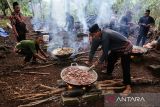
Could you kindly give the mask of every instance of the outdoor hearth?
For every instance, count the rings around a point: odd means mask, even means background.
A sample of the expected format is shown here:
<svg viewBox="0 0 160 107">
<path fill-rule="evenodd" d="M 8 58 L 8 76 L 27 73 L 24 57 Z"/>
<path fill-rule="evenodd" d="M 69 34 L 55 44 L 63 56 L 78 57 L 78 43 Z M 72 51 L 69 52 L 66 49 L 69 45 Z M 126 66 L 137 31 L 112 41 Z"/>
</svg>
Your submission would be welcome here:
<svg viewBox="0 0 160 107">
<path fill-rule="evenodd" d="M 63 106 L 67 106 L 82 105 L 90 102 L 94 102 L 95 101 L 101 97 L 101 90 L 97 89 L 97 88 L 95 84 L 84 86 L 77 86 L 69 84 L 68 84 L 62 80 L 58 80 L 57 82 L 59 86 L 60 87 L 64 87 L 67 89 L 61 93 L 61 103 Z"/>
</svg>

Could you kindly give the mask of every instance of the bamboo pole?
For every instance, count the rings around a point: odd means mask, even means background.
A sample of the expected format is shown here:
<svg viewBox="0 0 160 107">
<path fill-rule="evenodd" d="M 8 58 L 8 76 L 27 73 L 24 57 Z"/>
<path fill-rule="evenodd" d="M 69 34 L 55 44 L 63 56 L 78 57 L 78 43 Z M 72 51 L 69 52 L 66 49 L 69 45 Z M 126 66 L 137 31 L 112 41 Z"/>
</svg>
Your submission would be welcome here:
<svg viewBox="0 0 160 107">
<path fill-rule="evenodd" d="M 9 1 L 7 0 L 6 1 L 12 14 L 13 11 L 11 7 L 11 5 Z"/>
</svg>

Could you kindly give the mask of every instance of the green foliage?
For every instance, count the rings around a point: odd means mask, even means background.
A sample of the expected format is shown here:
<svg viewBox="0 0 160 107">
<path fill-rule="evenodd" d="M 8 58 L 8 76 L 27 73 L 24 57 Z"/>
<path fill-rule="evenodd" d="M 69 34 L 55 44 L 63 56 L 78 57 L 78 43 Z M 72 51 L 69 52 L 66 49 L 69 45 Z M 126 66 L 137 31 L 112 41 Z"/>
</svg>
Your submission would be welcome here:
<svg viewBox="0 0 160 107">
<path fill-rule="evenodd" d="M 32 14 L 29 8 L 29 1 L 31 0 L 8 0 L 10 2 L 11 6 L 12 6 L 12 3 L 16 1 L 20 4 L 21 8 L 21 10 L 24 16 L 31 16 Z M 7 15 L 10 15 L 10 13 L 7 2 L 6 1 L 6 0 L 0 0 L 0 11 L 2 11 L 4 15 L 5 12 L 7 12 Z M 35 1 L 37 0 L 33 0 Z M 11 8 L 12 8 L 12 7 L 11 7 Z"/>
<path fill-rule="evenodd" d="M 122 15 L 126 10 L 130 10 L 133 11 L 134 16 L 134 20 L 137 21 L 142 15 L 143 17 L 144 12 L 146 9 L 150 9 L 151 11 L 151 16 L 153 16 L 156 20 L 157 25 L 160 21 L 160 0 L 116 0 L 115 4 L 112 6 L 113 10 L 115 10 L 119 12 L 119 15 Z M 30 16 L 33 15 L 31 8 L 30 9 L 29 5 L 32 1 L 33 4 L 40 3 L 43 1 L 41 0 L 9 0 L 9 1 L 12 7 L 12 3 L 16 1 L 20 3 L 22 13 L 26 16 Z M 11 14 L 7 11 L 9 11 L 8 6 L 6 2 L 6 0 L 0 0 L 0 11 L 4 13 L 2 14 Z M 87 13 L 89 14 L 93 14 L 97 13 L 97 11 L 94 7 L 92 3 L 93 0 L 88 0 L 88 4 L 86 8 Z M 45 11 L 45 13 L 40 13 L 45 17 L 48 11 L 46 11 L 50 8 L 47 5 L 47 4 L 43 5 L 42 4 L 42 9 L 46 10 Z M 74 9 L 74 7 L 71 8 L 71 9 L 74 15 L 77 11 L 77 10 Z"/>
<path fill-rule="evenodd" d="M 7 16 L 6 15 L 6 9 L 8 9 L 8 6 L 6 0 L 0 0 L 0 8 L 3 13 L 3 15 Z"/>
<path fill-rule="evenodd" d="M 114 3 L 113 8 L 114 10 L 118 10 L 119 11 L 119 15 L 120 14 L 127 10 L 132 10 L 134 15 L 134 20 L 137 21 L 142 15 L 143 17 L 144 12 L 146 9 L 150 9 L 151 11 L 151 16 L 155 18 L 156 20 L 156 24 L 158 24 L 160 20 L 160 10 L 159 12 L 160 8 L 160 0 L 117 0 L 115 4 Z"/>
<path fill-rule="evenodd" d="M 11 22 L 9 20 L 5 19 L 1 20 L 0 21 L 0 27 L 5 28 L 6 27 L 8 22 Z"/>
</svg>

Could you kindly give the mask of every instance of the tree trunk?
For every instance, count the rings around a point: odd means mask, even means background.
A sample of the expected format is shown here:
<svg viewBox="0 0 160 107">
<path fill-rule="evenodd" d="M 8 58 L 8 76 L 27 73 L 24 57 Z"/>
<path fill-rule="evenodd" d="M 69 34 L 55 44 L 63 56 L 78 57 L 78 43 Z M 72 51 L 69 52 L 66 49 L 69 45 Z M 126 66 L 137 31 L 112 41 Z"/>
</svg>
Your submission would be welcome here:
<svg viewBox="0 0 160 107">
<path fill-rule="evenodd" d="M 11 7 L 11 5 L 9 1 L 7 0 L 6 0 L 9 8 L 12 14 L 13 11 Z"/>
<path fill-rule="evenodd" d="M 5 10 L 7 9 L 2 9 L 3 15 L 6 16 L 6 11 Z"/>
<path fill-rule="evenodd" d="M 30 1 L 31 5 L 31 6 L 33 17 L 35 16 L 34 11 L 33 5 L 33 1 L 32 0 Z"/>
</svg>

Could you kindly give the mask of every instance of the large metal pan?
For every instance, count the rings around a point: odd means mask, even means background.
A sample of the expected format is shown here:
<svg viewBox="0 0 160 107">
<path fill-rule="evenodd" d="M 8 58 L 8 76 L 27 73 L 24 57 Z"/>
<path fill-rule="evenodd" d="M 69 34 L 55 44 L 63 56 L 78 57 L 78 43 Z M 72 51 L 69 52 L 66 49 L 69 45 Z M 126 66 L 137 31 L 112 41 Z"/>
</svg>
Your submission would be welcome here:
<svg viewBox="0 0 160 107">
<path fill-rule="evenodd" d="M 79 76 L 75 78 L 74 79 L 73 77 L 73 81 L 69 81 L 65 79 L 67 78 L 64 78 L 68 75 L 69 77 L 70 75 L 69 76 L 66 69 L 70 68 L 70 67 L 78 67 L 78 68 L 83 70 L 85 73 L 88 69 L 89 71 L 89 67 L 83 66 L 79 66 L 76 62 L 76 65 L 74 66 L 73 65 L 72 63 L 71 66 L 64 68 L 61 72 L 61 76 L 62 80 L 71 85 L 78 86 L 87 86 L 92 84 L 96 81 L 98 77 L 97 73 L 93 70 L 92 70 L 87 73 L 92 73 L 90 74 L 94 76 L 91 77 L 94 77 L 90 80 L 93 80 L 89 83 L 85 83 L 81 84 L 76 82 L 73 82 L 74 80 L 75 79 L 79 78 L 78 79 L 83 78 Z M 76 75 L 76 71 L 74 71 L 75 73 Z"/>
<path fill-rule="evenodd" d="M 134 56 L 141 55 L 142 55 L 148 52 L 148 49 L 138 46 L 133 46 L 132 52 L 131 55 L 136 55 Z"/>
<path fill-rule="evenodd" d="M 51 53 L 52 56 L 57 56 L 55 57 L 59 58 L 63 59 L 68 58 L 74 53 L 74 49 L 72 48 L 64 47 L 62 48 L 58 48 L 53 50 Z"/>
</svg>

